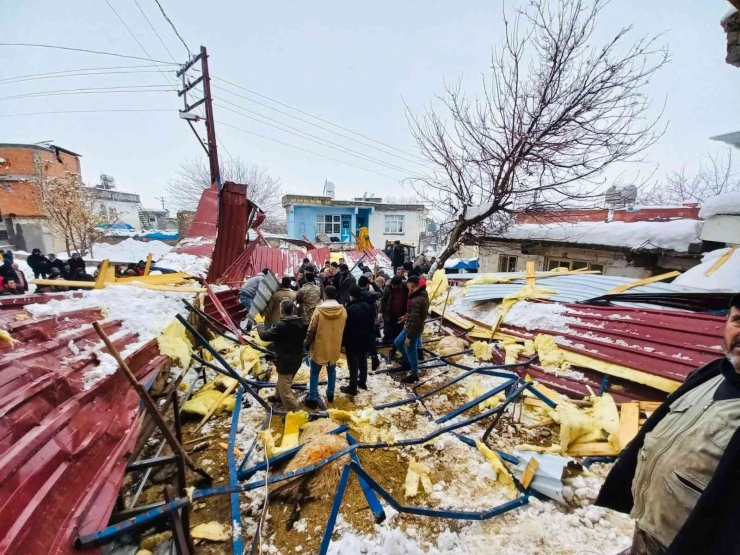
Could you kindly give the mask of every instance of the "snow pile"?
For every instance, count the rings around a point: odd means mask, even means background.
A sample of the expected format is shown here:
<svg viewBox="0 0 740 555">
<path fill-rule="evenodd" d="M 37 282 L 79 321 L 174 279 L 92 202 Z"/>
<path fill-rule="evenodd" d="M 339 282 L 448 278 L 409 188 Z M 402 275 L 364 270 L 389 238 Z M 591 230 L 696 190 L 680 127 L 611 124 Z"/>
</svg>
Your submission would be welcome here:
<svg viewBox="0 0 740 555">
<path fill-rule="evenodd" d="M 537 224 L 522 224 L 512 227 L 502 235 L 509 239 L 557 241 L 584 244 L 625 247 L 636 249 L 670 249 L 687 253 L 689 244 L 699 242 L 699 233 L 702 222 L 697 220 L 681 219 L 667 222 L 592 222 Z"/>
<path fill-rule="evenodd" d="M 157 261 L 157 266 L 174 270 L 179 272 L 183 272 L 203 278 L 207 277 L 207 274 L 211 261 L 210 257 L 192 255 L 192 254 L 170 252 Z"/>
<path fill-rule="evenodd" d="M 503 323 L 509 325 L 526 329 L 529 331 L 540 329 L 567 333 L 571 331 L 569 324 L 581 324 L 582 322 L 578 318 L 566 316 L 569 311 L 568 307 L 561 304 L 551 303 L 537 303 L 526 301 L 520 301 L 513 305 L 505 317 Z"/>
<path fill-rule="evenodd" d="M 140 341 L 147 341 L 156 337 L 171 323 L 177 313 L 187 314 L 182 299 L 192 300 L 194 294 L 156 291 L 131 286 L 114 285 L 101 289 L 96 289 L 83 293 L 81 297 L 53 300 L 46 303 L 29 305 L 24 308 L 36 318 L 56 315 L 69 311 L 100 307 L 106 308 L 106 318 L 122 321 L 122 330 L 138 333 Z"/>
<path fill-rule="evenodd" d="M 153 260 L 157 260 L 171 251 L 172 247 L 161 241 L 155 240 L 146 242 L 137 240 L 132 238 L 128 238 L 117 244 L 98 243 L 93 245 L 92 250 L 93 255 L 87 254 L 83 258 L 89 260 L 101 260 L 108 259 L 115 262 L 137 262 L 145 259 L 150 252 L 153 256 Z M 61 259 L 68 259 L 67 254 L 64 252 L 57 255 Z"/>
<path fill-rule="evenodd" d="M 736 292 L 740 292 L 740 249 L 734 251 L 730 257 L 713 273 L 709 276 L 705 276 L 706 272 L 712 268 L 718 259 L 729 252 L 730 248 L 724 248 L 705 253 L 702 258 L 702 263 L 688 270 L 674 280 L 673 284 L 693 287 L 706 290 Z"/>
<path fill-rule="evenodd" d="M 740 215 L 740 192 L 731 192 L 711 197 L 702 203 L 699 214 L 699 217 L 705 220 L 717 215 L 727 214 L 736 215 Z"/>
</svg>

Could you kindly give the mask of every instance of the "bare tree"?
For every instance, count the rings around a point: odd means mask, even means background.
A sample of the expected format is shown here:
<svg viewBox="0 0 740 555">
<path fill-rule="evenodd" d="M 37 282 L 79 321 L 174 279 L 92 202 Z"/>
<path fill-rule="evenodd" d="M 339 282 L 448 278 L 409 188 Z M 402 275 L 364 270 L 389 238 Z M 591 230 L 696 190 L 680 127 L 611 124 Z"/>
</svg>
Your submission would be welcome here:
<svg viewBox="0 0 740 555">
<path fill-rule="evenodd" d="M 643 89 L 653 75 L 668 60 L 667 52 L 655 46 L 656 38 L 643 38 L 626 45 L 630 28 L 624 28 L 603 45 L 591 44 L 597 20 L 607 0 L 596 0 L 590 5 L 583 0 L 533 0 L 510 22 L 507 17 L 501 46 L 492 54 L 492 76 L 483 82 L 483 95 L 471 100 L 459 84 L 446 87 L 444 95 L 438 98 L 447 117 L 440 116 L 432 104 L 419 118 L 407 110 L 410 128 L 423 154 L 434 168 L 432 174 L 411 178 L 417 193 L 444 214 L 443 231 L 450 240 L 440 257 L 440 264 L 457 251 L 459 245 L 480 233 L 497 233 L 511 224 L 512 214 L 568 206 L 595 196 L 597 188 L 603 184 L 603 172 L 615 162 L 634 160 L 662 134 L 657 127 L 660 116 L 650 118 L 650 103 Z"/>
<path fill-rule="evenodd" d="M 728 147 L 724 153 L 707 154 L 706 159 L 699 167 L 696 173 L 692 175 L 687 172 L 685 167 L 671 173 L 664 180 L 642 190 L 640 196 L 640 203 L 650 205 L 673 205 L 691 202 L 702 203 L 710 197 L 730 192 L 740 191 L 740 173 L 733 168 L 732 149 Z"/>
<path fill-rule="evenodd" d="M 69 173 L 62 177 L 44 177 L 40 182 L 37 191 L 39 205 L 45 217 L 45 222 L 54 234 L 64 240 L 67 253 L 78 252 L 83 255 L 89 253 L 92 257 L 94 243 L 105 235 L 109 227 L 118 222 L 120 215 L 115 209 L 107 207 L 100 201 L 95 191 L 82 186 L 80 175 Z"/>
<path fill-rule="evenodd" d="M 281 204 L 282 189 L 279 177 L 271 175 L 267 169 L 255 164 L 248 164 L 238 157 L 221 162 L 220 173 L 223 181 L 229 181 L 248 185 L 248 198 L 260 207 L 267 215 L 269 220 L 278 221 L 286 219 Z M 203 190 L 210 186 L 210 171 L 206 162 L 199 158 L 184 160 L 177 171 L 177 176 L 170 181 L 167 188 L 167 201 L 171 209 L 180 210 L 195 210 L 201 197 Z"/>
</svg>

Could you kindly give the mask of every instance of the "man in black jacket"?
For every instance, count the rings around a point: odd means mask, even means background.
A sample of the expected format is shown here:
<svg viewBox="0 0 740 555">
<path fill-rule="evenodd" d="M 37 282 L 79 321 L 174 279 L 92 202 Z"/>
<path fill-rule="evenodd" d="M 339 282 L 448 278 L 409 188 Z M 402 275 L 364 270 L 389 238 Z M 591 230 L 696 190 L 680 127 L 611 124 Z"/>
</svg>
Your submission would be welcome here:
<svg viewBox="0 0 740 555">
<path fill-rule="evenodd" d="M 425 286 L 420 286 L 419 276 L 409 276 L 407 284 L 409 295 L 409 305 L 406 315 L 401 318 L 404 322 L 404 329 L 395 340 L 394 346 L 402 355 L 404 364 L 410 371 L 409 375 L 401 379 L 401 383 L 414 383 L 419 381 L 418 368 L 418 352 L 421 348 L 421 338 L 429 307 L 429 298 Z"/>
<path fill-rule="evenodd" d="M 64 262 L 56 257 L 56 255 L 50 252 L 47 256 L 49 263 L 48 269 L 48 273 L 51 274 L 51 268 L 57 268 L 61 274 L 63 270 L 64 266 Z"/>
<path fill-rule="evenodd" d="M 350 375 L 350 381 L 349 386 L 343 386 L 339 389 L 346 394 L 352 396 L 357 394 L 357 388 L 367 389 L 367 361 L 368 353 L 375 343 L 374 317 L 375 311 L 373 304 L 363 299 L 363 292 L 361 288 L 355 285 L 350 290 L 350 301 L 346 308 L 347 312 L 347 318 L 344 330 L 342 343 L 345 348 L 345 352 Z"/>
<path fill-rule="evenodd" d="M 394 247 L 392 251 L 392 257 L 391 257 L 394 273 L 396 272 L 398 267 L 402 267 L 405 261 L 405 252 L 398 239 L 394 243 Z"/>
<path fill-rule="evenodd" d="M 40 249 L 33 249 L 32 254 L 27 257 L 27 264 L 33 271 L 35 280 L 41 277 L 45 280 L 50 270 L 50 261 L 42 254 Z"/>
<path fill-rule="evenodd" d="M 601 489 L 596 504 L 629 514 L 636 520 L 636 528 L 631 551 L 632 555 L 674 555 L 731 554 L 740 552 L 740 527 L 737 522 L 740 511 L 740 482 L 736 473 L 740 462 L 740 435 L 737 430 L 740 424 L 740 294 L 731 299 L 730 313 L 725 328 L 725 358 L 718 359 L 691 373 L 685 382 L 651 415 L 635 438 L 623 450 Z"/>
<path fill-rule="evenodd" d="M 259 324 L 256 328 L 261 339 L 273 343 L 272 350 L 276 354 L 274 362 L 278 373 L 276 395 L 267 399 L 272 402 L 280 401 L 286 410 L 293 411 L 300 410 L 300 406 L 292 390 L 293 380 L 302 363 L 303 357 L 303 343 L 306 337 L 307 327 L 302 318 L 293 314 L 295 305 L 292 300 L 286 299 L 281 302 L 280 307 L 281 318 L 278 323 L 267 330 L 264 324 Z"/>
<path fill-rule="evenodd" d="M 70 259 L 68 259 L 67 263 L 70 267 L 73 273 L 76 273 L 76 270 L 79 268 L 85 269 L 86 264 L 84 260 L 83 260 L 78 252 L 73 252 Z"/>
<path fill-rule="evenodd" d="M 337 302 L 341 305 L 346 305 L 349 301 L 349 292 L 350 288 L 356 285 L 356 279 L 349 271 L 349 266 L 343 263 L 339 265 L 339 273 L 335 276 L 333 285 L 337 290 Z"/>
</svg>

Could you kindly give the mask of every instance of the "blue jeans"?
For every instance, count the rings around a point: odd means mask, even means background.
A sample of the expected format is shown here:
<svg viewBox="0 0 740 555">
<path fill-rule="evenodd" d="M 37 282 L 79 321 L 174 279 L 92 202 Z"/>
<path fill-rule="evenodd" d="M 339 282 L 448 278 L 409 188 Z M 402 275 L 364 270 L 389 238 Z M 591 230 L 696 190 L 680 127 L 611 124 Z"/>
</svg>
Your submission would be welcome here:
<svg viewBox="0 0 740 555">
<path fill-rule="evenodd" d="M 243 305 L 246 310 L 248 315 L 251 308 L 251 306 L 253 302 L 253 298 L 247 297 L 240 293 L 239 298 L 240 303 Z"/>
<path fill-rule="evenodd" d="M 408 336 L 406 330 L 404 328 L 394 341 L 394 345 L 397 351 L 402 355 L 403 359 L 409 366 L 411 371 L 411 375 L 418 378 L 418 350 L 421 349 L 421 335 L 413 336 Z M 405 342 L 408 337 L 409 337 L 410 341 L 409 347 L 406 347 Z"/>
<path fill-rule="evenodd" d="M 311 359 L 310 364 L 309 399 L 314 401 L 318 401 L 319 397 L 318 387 L 319 377 L 322 365 Z M 326 393 L 329 398 L 334 396 L 336 377 L 336 364 L 327 365 L 327 384 Z"/>
</svg>

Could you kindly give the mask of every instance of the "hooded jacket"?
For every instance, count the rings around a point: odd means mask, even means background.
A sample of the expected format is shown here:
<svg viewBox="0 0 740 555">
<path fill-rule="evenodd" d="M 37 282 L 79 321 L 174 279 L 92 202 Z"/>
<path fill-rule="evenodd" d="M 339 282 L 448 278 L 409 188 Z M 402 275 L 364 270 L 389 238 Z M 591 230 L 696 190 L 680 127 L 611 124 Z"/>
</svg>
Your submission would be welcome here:
<svg viewBox="0 0 740 555">
<path fill-rule="evenodd" d="M 335 364 L 340 356 L 342 339 L 347 317 L 347 313 L 344 307 L 338 304 L 336 300 L 329 300 L 316 307 L 310 322 L 306 339 L 306 344 L 310 349 L 310 356 L 312 360 L 321 365 Z"/>
<path fill-rule="evenodd" d="M 47 257 L 42 254 L 32 254 L 28 256 L 26 261 L 29 267 L 35 272 L 48 272 L 51 266 L 51 263 Z"/>
<path fill-rule="evenodd" d="M 427 317 L 429 305 L 429 298 L 425 287 L 421 287 L 409 296 L 409 305 L 407 313 L 407 317 L 404 328 L 408 336 L 413 337 L 420 336 L 423 331 L 425 321 Z"/>
<path fill-rule="evenodd" d="M 334 285 L 337 289 L 337 302 L 343 305 L 349 302 L 349 289 L 356 284 L 356 278 L 349 272 L 343 275 L 340 271 L 334 278 Z"/>
<path fill-rule="evenodd" d="M 297 293 L 295 299 L 299 306 L 299 314 L 303 319 L 307 326 L 310 322 L 314 312 L 321 300 L 321 293 L 319 285 L 306 283 Z"/>
<path fill-rule="evenodd" d="M 263 341 L 273 342 L 272 350 L 275 354 L 274 362 L 278 373 L 283 375 L 294 374 L 300 368 L 303 358 L 303 344 L 306 334 L 307 327 L 300 316 L 294 315 L 284 316 L 275 326 L 267 330 L 263 324 L 257 326 L 258 334 Z"/>
<path fill-rule="evenodd" d="M 740 544 L 740 528 L 737 524 L 737 515 L 740 510 L 740 482 L 737 478 L 737 469 L 740 462 L 740 429 L 737 429 L 730 440 L 712 478 L 698 500 L 683 526 L 666 551 L 666 555 L 701 555 L 738 553 Z M 623 449 L 603 485 L 595 504 L 621 512 L 629 513 L 633 506 L 632 485 L 636 470 L 637 460 L 646 436 L 669 412 L 671 404 L 687 392 L 720 374 L 725 359 L 717 359 L 690 374 L 685 383 L 667 397 L 666 401 L 650 416 L 632 441 Z"/>
<path fill-rule="evenodd" d="M 361 353 L 369 351 L 373 346 L 375 342 L 375 313 L 373 301 L 368 302 L 364 297 L 365 293 L 363 293 L 363 298 L 359 300 L 354 300 L 350 302 L 346 308 L 347 316 L 342 343 L 347 351 L 359 352 Z"/>
</svg>

